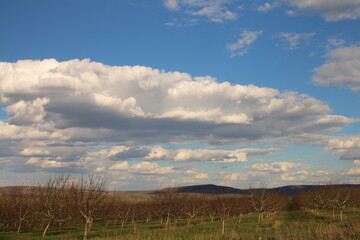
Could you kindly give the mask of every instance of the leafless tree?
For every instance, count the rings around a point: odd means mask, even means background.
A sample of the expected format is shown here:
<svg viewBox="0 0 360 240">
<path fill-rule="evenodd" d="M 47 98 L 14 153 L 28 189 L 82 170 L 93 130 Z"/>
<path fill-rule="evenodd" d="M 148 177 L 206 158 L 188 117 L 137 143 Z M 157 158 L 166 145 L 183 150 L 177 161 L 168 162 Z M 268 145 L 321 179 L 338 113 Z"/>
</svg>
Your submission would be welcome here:
<svg viewBox="0 0 360 240">
<path fill-rule="evenodd" d="M 163 221 L 164 218 L 165 220 L 165 229 L 167 230 L 169 226 L 170 220 L 176 210 L 178 206 L 176 205 L 179 203 L 178 194 L 177 192 L 171 189 L 165 189 L 165 190 L 155 195 L 153 199 L 157 207 L 156 207 L 158 215 L 161 219 L 161 224 Z"/>
<path fill-rule="evenodd" d="M 340 212 L 340 220 L 343 221 L 343 210 L 349 205 L 351 198 L 352 189 L 347 188 L 340 184 L 335 184 L 331 182 L 324 186 L 323 186 L 315 191 L 315 196 L 317 201 L 321 204 L 324 209 L 331 209 L 333 218 L 335 217 L 335 209 L 338 209 Z"/>
<path fill-rule="evenodd" d="M 222 236 L 225 232 L 225 222 L 228 217 L 229 219 L 229 216 L 231 212 L 234 207 L 235 201 L 234 203 L 233 199 L 225 197 L 222 193 L 222 195 L 218 196 L 215 201 L 214 203 L 216 204 L 215 211 L 216 214 L 220 219 L 222 223 L 222 231 L 221 229 Z"/>
<path fill-rule="evenodd" d="M 109 196 L 110 193 L 107 190 L 108 183 L 108 179 L 104 177 L 95 177 L 94 175 L 90 175 L 87 179 L 83 177 L 76 181 L 72 181 L 69 191 L 71 202 L 73 206 L 82 217 L 85 221 L 84 234 L 83 240 L 87 240 L 87 235 L 91 229 L 93 222 L 95 218 L 101 216 L 106 213 L 111 209 L 112 202 L 108 201 L 114 199 Z"/>
<path fill-rule="evenodd" d="M 187 217 L 187 226 L 189 226 L 193 218 L 194 218 L 199 214 L 200 214 L 202 209 L 205 207 L 205 203 L 204 200 L 199 198 L 200 197 L 191 196 L 187 194 L 184 194 L 181 202 L 182 202 L 183 205 L 182 210 L 185 214 Z"/>
<path fill-rule="evenodd" d="M 8 193 L 9 201 L 11 202 L 11 206 L 10 207 L 14 222 L 17 224 L 17 233 L 20 233 L 22 225 L 30 216 L 31 215 L 31 211 L 33 207 L 34 200 L 32 192 L 28 187 L 15 187 Z"/>
<path fill-rule="evenodd" d="M 13 203 L 11 202 L 12 198 L 8 192 L 3 192 L 0 196 L 0 222 L 3 227 L 3 231 L 5 232 L 11 223 L 14 222 L 15 218 L 14 212 L 12 210 Z"/>
<path fill-rule="evenodd" d="M 279 208 L 280 208 L 280 202 L 277 201 L 277 195 L 271 192 L 266 188 L 266 184 L 262 183 L 261 183 L 259 188 L 254 188 L 250 187 L 249 189 L 250 195 L 248 199 L 253 208 L 254 211 L 258 213 L 258 222 L 262 222 L 264 219 L 264 213 L 270 211 L 274 211 Z"/>
<path fill-rule="evenodd" d="M 45 237 L 48 229 L 53 222 L 63 222 L 69 217 L 68 208 L 68 198 L 69 176 L 60 175 L 60 176 L 54 178 L 50 178 L 47 182 L 45 186 L 38 186 L 35 192 L 35 201 L 34 205 L 35 215 L 41 219 L 46 225 L 43 232 L 42 237 Z"/>
</svg>

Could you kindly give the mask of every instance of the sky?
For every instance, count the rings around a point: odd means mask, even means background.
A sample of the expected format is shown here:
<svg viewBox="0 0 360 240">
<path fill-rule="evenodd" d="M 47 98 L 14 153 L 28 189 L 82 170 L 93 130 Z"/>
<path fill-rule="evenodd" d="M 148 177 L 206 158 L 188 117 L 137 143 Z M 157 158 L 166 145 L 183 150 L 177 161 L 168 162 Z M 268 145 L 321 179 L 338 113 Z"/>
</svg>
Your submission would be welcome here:
<svg viewBox="0 0 360 240">
<path fill-rule="evenodd" d="M 360 0 L 152 0 L 31 0 L 1 0 L 0 8 L 0 185 L 38 184 L 57 174 L 70 174 L 73 178 L 92 174 L 109 177 L 111 188 L 119 190 L 142 190 L 198 184 L 214 184 L 245 188 L 262 182 L 271 187 L 297 184 L 338 183 L 360 183 Z"/>
</svg>

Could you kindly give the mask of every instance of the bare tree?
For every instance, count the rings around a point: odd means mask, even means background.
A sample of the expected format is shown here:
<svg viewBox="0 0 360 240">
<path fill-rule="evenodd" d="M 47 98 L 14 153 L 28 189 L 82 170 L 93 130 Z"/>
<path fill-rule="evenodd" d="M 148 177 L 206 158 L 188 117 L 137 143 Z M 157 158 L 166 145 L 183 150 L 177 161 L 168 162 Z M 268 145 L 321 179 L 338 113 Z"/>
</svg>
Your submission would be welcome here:
<svg viewBox="0 0 360 240">
<path fill-rule="evenodd" d="M 79 214 L 81 215 L 85 222 L 84 233 L 83 239 L 86 240 L 87 236 L 91 229 L 93 222 L 95 218 L 101 216 L 105 213 L 107 213 L 110 208 L 111 210 L 111 203 L 108 201 L 113 198 L 108 197 L 110 193 L 106 191 L 108 184 L 108 179 L 104 177 L 95 177 L 94 175 L 90 175 L 88 179 L 83 177 L 76 181 L 72 182 L 69 191 L 72 204 Z"/>
<path fill-rule="evenodd" d="M 3 192 L 0 196 L 0 222 L 2 226 L 3 224 L 3 231 L 5 232 L 11 223 L 14 222 L 15 218 L 14 211 L 13 213 L 12 206 L 13 206 L 12 199 L 9 193 L 7 192 Z"/>
<path fill-rule="evenodd" d="M 229 219 L 229 216 L 234 206 L 235 202 L 234 200 L 230 198 L 226 198 L 223 194 L 216 198 L 214 202 L 215 204 L 215 212 L 216 214 L 220 219 L 222 223 L 222 231 L 221 229 L 222 236 L 225 232 L 225 222 L 228 217 Z"/>
<path fill-rule="evenodd" d="M 36 200 L 34 205 L 35 209 L 35 213 L 41 220 L 45 222 L 46 226 L 41 237 L 45 237 L 48 229 L 53 222 L 64 222 L 70 216 L 67 212 L 68 202 L 67 194 L 69 183 L 69 176 L 60 175 L 60 176 L 54 178 L 50 178 L 47 182 L 45 186 L 38 186 L 35 192 L 35 198 Z"/>
<path fill-rule="evenodd" d="M 177 192 L 172 190 L 173 189 L 165 189 L 165 190 L 159 193 L 155 196 L 153 200 L 154 200 L 159 217 L 161 217 L 161 222 L 162 224 L 164 217 L 166 221 L 165 224 L 165 229 L 167 230 L 169 226 L 170 220 L 170 219 L 174 214 L 175 209 L 176 211 L 178 200 L 178 194 Z"/>
<path fill-rule="evenodd" d="M 319 201 L 321 202 L 324 208 L 328 208 L 332 209 L 332 213 L 333 219 L 335 216 L 335 209 L 338 209 L 340 212 L 340 220 L 343 221 L 343 210 L 349 205 L 351 194 L 352 193 L 351 189 L 347 188 L 340 184 L 336 184 L 330 183 L 315 192 L 318 200 Z"/>
<path fill-rule="evenodd" d="M 182 199 L 182 203 L 183 205 L 182 210 L 185 214 L 187 217 L 187 226 L 189 226 L 193 218 L 197 216 L 205 206 L 205 202 L 203 200 L 198 197 L 196 197 L 184 194 Z"/>
<path fill-rule="evenodd" d="M 261 183 L 259 188 L 254 188 L 250 187 L 249 189 L 250 193 L 250 197 L 248 199 L 253 208 L 254 211 L 258 213 L 258 222 L 262 222 L 264 219 L 264 213 L 268 211 L 272 211 L 275 209 L 279 208 L 279 204 L 280 204 L 276 199 L 276 194 L 275 194 L 271 192 L 266 188 L 266 184 L 262 183 Z"/>
<path fill-rule="evenodd" d="M 17 225 L 17 233 L 20 233 L 22 226 L 23 222 L 27 220 L 30 216 L 31 215 L 31 211 L 33 208 L 34 199 L 32 195 L 32 191 L 27 187 L 14 187 L 8 194 L 9 200 L 11 204 L 10 209 L 11 209 L 11 213 L 14 217 L 13 218 L 14 221 Z"/>
</svg>

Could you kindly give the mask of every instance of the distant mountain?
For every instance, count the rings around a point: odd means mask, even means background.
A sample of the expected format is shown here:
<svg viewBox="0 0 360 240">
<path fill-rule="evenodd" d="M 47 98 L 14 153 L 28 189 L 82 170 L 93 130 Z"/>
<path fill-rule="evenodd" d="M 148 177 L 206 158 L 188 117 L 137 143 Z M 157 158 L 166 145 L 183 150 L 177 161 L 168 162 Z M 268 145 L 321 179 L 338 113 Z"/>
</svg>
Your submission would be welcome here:
<svg viewBox="0 0 360 240">
<path fill-rule="evenodd" d="M 149 195 L 161 193 L 165 191 L 170 191 L 182 193 L 187 193 L 210 194 L 237 194 L 246 195 L 250 193 L 249 189 L 240 189 L 226 186 L 222 186 L 211 184 L 207 184 L 203 185 L 198 185 L 184 186 L 172 188 L 154 190 L 138 191 L 115 191 L 123 197 L 134 198 L 147 198 Z M 267 189 L 270 191 L 287 195 L 292 196 L 302 192 L 310 191 L 326 187 L 326 185 L 290 185 L 286 186 L 279 187 Z M 6 192 L 10 192 L 16 190 L 27 191 L 31 191 L 34 186 L 0 186 L 0 193 Z M 360 184 L 339 184 L 346 188 L 353 188 L 360 189 Z"/>
<path fill-rule="evenodd" d="M 214 185 L 215 184 L 208 184 L 204 185 L 196 185 L 180 187 L 177 188 L 177 192 L 188 193 L 196 193 L 215 194 L 248 194 L 248 190 L 244 190 L 231 187 Z"/>
<path fill-rule="evenodd" d="M 249 194 L 249 189 L 240 189 L 231 187 L 214 185 L 215 184 L 207 184 L 203 185 L 197 185 L 178 187 L 173 189 L 174 191 L 184 193 L 190 193 L 211 194 L 245 194 L 243 195 Z M 310 191 L 321 188 L 325 187 L 325 185 L 291 185 L 287 186 L 273 188 L 269 188 L 268 190 L 274 192 L 284 194 L 290 196 L 292 196 L 302 192 Z M 348 188 L 355 188 L 360 189 L 360 184 L 341 184 L 341 186 Z M 159 191 L 155 192 L 158 193 Z"/>
</svg>

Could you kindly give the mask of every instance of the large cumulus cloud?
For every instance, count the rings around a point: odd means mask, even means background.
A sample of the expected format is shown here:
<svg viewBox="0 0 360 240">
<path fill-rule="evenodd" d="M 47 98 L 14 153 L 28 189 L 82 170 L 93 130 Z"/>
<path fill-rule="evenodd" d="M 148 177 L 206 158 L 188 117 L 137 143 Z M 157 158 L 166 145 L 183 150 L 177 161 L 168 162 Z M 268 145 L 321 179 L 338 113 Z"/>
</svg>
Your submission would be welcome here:
<svg viewBox="0 0 360 240">
<path fill-rule="evenodd" d="M 281 92 L 276 89 L 218 81 L 210 76 L 194 77 L 187 73 L 169 72 L 142 66 L 110 66 L 85 59 L 60 62 L 54 59 L 44 60 L 21 60 L 14 63 L 4 62 L 0 63 L 0 103 L 8 115 L 8 119 L 0 121 L 0 168 L 10 168 L 16 171 L 77 172 L 93 171 L 100 173 L 110 173 L 118 179 L 122 176 L 130 181 L 141 175 L 145 180 L 152 176 L 164 176 L 164 183 L 168 183 L 166 176 L 176 174 L 181 181 L 205 181 L 210 176 L 189 166 L 196 162 L 212 162 L 216 164 L 234 164 L 247 161 L 249 156 L 269 155 L 279 153 L 279 146 L 268 144 L 261 148 L 248 146 L 254 144 L 274 142 L 303 142 L 316 145 L 324 141 L 325 135 L 334 132 L 356 120 L 332 114 L 328 105 L 308 95 L 289 91 Z M 202 143 L 205 149 L 197 149 L 178 146 L 174 148 L 166 147 L 166 143 L 185 144 L 194 142 Z M 232 150 L 219 149 L 225 144 L 232 145 Z M 319 141 L 308 142 L 309 136 Z"/>
<path fill-rule="evenodd" d="M 48 59 L 43 61 L 27 60 L 10 63 L 0 63 L 0 100 L 2 104 L 8 104 L 7 111 L 9 118 L 6 128 L 30 127 L 36 130 L 45 129 L 49 135 L 56 133 L 68 139 L 79 137 L 114 141 L 127 141 L 140 142 L 153 141 L 159 143 L 185 140 L 197 140 L 208 142 L 215 139 L 248 140 L 287 136 L 294 136 L 308 132 L 320 134 L 333 132 L 354 121 L 343 116 L 331 115 L 331 109 L 324 103 L 310 96 L 293 92 L 280 92 L 274 89 L 249 85 L 233 85 L 227 82 L 219 82 L 211 77 L 193 77 L 186 73 L 168 72 L 141 66 L 109 66 L 87 60 L 74 60 L 59 62 L 53 59 Z"/>
</svg>

